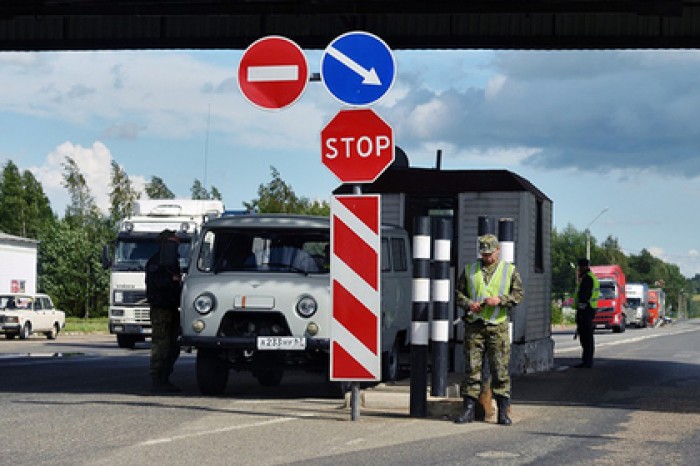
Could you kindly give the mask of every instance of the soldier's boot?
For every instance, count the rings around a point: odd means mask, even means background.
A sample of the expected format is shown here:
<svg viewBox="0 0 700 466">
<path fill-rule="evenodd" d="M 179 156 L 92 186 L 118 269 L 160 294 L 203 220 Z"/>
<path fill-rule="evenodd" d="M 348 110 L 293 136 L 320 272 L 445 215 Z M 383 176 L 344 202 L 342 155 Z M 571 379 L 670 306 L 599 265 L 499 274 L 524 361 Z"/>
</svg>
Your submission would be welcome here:
<svg viewBox="0 0 700 466">
<path fill-rule="evenodd" d="M 509 408 L 509 398 L 501 395 L 497 395 L 496 399 L 498 411 L 497 423 L 501 425 L 509 426 L 513 423 L 508 414 Z"/>
<path fill-rule="evenodd" d="M 471 397 L 463 397 L 463 413 L 454 420 L 454 423 L 460 424 L 473 422 L 475 419 L 476 399 Z"/>
<path fill-rule="evenodd" d="M 151 393 L 176 393 L 181 391 L 181 389 L 169 381 L 167 376 L 157 375 L 153 375 L 152 380 Z"/>
</svg>

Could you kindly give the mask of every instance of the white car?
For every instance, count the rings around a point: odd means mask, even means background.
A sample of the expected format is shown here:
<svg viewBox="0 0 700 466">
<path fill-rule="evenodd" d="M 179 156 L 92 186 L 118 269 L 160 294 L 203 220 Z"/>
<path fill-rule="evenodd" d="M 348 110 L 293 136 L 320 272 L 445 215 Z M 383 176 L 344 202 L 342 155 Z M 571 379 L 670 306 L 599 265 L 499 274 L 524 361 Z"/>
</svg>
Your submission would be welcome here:
<svg viewBox="0 0 700 466">
<path fill-rule="evenodd" d="M 21 339 L 27 339 L 33 333 L 42 333 L 49 339 L 55 339 L 65 325 L 65 313 L 55 308 L 50 297 L 46 294 L 6 293 L 0 295 L 0 334 L 5 334 L 6 339 L 14 339 L 17 335 Z"/>
</svg>

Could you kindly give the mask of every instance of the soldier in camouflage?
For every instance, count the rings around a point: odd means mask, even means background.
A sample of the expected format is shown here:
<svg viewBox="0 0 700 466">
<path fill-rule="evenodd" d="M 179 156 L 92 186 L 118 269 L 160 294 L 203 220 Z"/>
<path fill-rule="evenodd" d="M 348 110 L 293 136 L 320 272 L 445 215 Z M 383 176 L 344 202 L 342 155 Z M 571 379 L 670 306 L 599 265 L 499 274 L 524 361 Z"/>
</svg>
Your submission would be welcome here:
<svg viewBox="0 0 700 466">
<path fill-rule="evenodd" d="M 513 424 L 508 414 L 511 385 L 509 369 L 510 355 L 510 344 L 508 311 L 521 302 L 524 293 L 520 275 L 514 265 L 500 260 L 500 245 L 495 235 L 487 234 L 479 237 L 479 251 L 482 258 L 475 263 L 467 265 L 458 278 L 456 294 L 456 305 L 465 312 L 463 319 L 465 323 L 464 350 L 465 356 L 465 378 L 461 386 L 461 393 L 464 400 L 464 412 L 455 419 L 455 423 L 466 423 L 474 421 L 477 399 L 481 391 L 482 373 L 482 364 L 485 353 L 488 357 L 489 367 L 498 408 L 498 424 L 505 425 Z"/>
<path fill-rule="evenodd" d="M 153 393 L 165 393 L 178 392 L 180 389 L 168 380 L 180 352 L 178 338 L 180 327 L 179 305 L 181 290 L 181 276 L 178 251 L 179 245 L 179 239 L 174 231 L 166 229 L 159 236 L 160 248 L 146 264 L 146 288 L 150 309 L 150 317 L 152 325 L 152 335 L 150 369 Z"/>
</svg>

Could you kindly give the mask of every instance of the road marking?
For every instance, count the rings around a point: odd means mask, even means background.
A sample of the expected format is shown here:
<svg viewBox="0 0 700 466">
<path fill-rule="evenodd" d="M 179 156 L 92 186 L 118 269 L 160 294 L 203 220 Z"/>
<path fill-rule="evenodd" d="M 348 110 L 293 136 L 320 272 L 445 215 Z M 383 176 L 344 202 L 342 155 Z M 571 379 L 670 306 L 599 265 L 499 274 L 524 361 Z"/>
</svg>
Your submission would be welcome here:
<svg viewBox="0 0 700 466">
<path fill-rule="evenodd" d="M 268 66 L 252 66 L 247 69 L 247 78 L 248 82 L 270 82 L 297 81 L 299 78 L 299 67 L 296 65 L 281 65 L 277 66 L 272 65 Z"/>
<path fill-rule="evenodd" d="M 283 418 L 278 418 L 267 420 L 246 424 L 241 424 L 219 428 L 211 430 L 196 432 L 180 435 L 149 440 L 138 444 L 140 446 L 150 446 L 167 443 L 179 440 L 214 434 L 238 430 L 282 423 L 298 419 L 291 417 L 281 417 Z"/>
<path fill-rule="evenodd" d="M 684 330 L 673 331 L 669 333 L 657 334 L 641 336 L 618 341 L 611 342 L 601 343 L 596 342 L 595 346 L 596 350 L 600 348 L 615 346 L 617 345 L 642 341 L 646 339 L 650 339 L 660 337 L 673 336 L 685 333 L 696 332 L 699 330 L 697 329 L 686 329 Z M 555 351 L 555 353 L 563 353 L 577 351 L 581 350 L 580 346 L 569 348 L 563 348 Z"/>
</svg>

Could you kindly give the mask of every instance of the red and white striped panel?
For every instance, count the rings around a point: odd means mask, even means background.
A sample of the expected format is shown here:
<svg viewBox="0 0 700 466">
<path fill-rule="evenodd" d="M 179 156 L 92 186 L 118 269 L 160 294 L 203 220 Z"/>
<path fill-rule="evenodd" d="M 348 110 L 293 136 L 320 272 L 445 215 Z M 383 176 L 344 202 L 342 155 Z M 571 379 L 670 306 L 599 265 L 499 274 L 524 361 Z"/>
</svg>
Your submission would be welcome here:
<svg viewBox="0 0 700 466">
<path fill-rule="evenodd" d="M 380 307 L 380 249 L 381 245 L 380 224 L 380 195 L 348 195 L 333 197 L 331 204 L 332 219 L 331 230 L 331 296 L 333 312 L 331 338 L 330 379 L 337 381 L 378 381 L 381 376 Z"/>
</svg>

